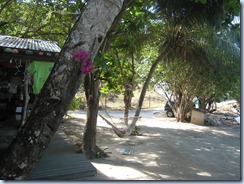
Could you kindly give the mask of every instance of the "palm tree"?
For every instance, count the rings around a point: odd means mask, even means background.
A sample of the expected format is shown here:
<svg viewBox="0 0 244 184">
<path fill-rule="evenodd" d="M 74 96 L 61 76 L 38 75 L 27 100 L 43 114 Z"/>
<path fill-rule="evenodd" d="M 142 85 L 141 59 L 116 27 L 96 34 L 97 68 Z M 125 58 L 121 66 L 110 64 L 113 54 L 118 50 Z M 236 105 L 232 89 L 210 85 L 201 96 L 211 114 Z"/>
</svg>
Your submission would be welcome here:
<svg viewBox="0 0 244 184">
<path fill-rule="evenodd" d="M 129 129 L 134 128 L 140 113 L 143 102 L 147 88 L 151 79 L 156 68 L 159 63 L 167 58 L 181 58 L 181 60 L 186 60 L 186 56 L 188 55 L 190 50 L 196 50 L 201 42 L 203 30 L 209 32 L 215 35 L 218 30 L 220 30 L 222 22 L 225 20 L 225 14 L 223 1 L 219 0 L 213 1 L 208 1 L 204 3 L 188 0 L 161 0 L 156 2 L 156 10 L 155 10 L 158 14 L 159 20 L 158 22 L 163 24 L 162 27 L 162 32 L 163 36 L 161 40 L 162 40 L 162 46 L 160 49 L 159 55 L 152 65 L 147 78 L 143 86 L 136 111 L 133 119 Z M 181 100 L 181 96 L 176 104 L 178 106 L 177 121 L 184 121 L 184 113 L 180 110 L 185 100 Z"/>
</svg>

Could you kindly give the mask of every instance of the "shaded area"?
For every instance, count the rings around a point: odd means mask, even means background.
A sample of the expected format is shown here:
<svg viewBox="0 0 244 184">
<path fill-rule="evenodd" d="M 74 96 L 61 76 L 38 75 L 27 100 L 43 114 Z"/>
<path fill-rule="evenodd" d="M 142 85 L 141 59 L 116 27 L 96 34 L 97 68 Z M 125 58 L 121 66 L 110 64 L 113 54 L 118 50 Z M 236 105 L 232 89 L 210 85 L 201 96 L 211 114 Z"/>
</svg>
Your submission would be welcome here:
<svg viewBox="0 0 244 184">
<path fill-rule="evenodd" d="M 100 120 L 98 120 L 98 146 L 110 153 L 110 157 L 92 160 L 93 165 L 105 175 L 114 180 L 223 180 L 236 181 L 240 180 L 240 125 L 236 125 L 225 127 L 211 127 L 194 125 L 189 123 L 177 123 L 170 119 L 166 118 L 156 119 L 149 116 L 148 110 L 146 114 L 142 115 L 142 120 L 138 122 L 143 134 L 142 136 L 134 136 L 119 138 L 113 133 L 112 129 L 108 127 Z M 69 136 L 73 141 L 82 139 L 82 133 L 85 121 L 80 117 L 78 118 L 68 119 L 62 125 L 63 132 L 69 133 Z M 131 155 L 121 155 L 120 150 L 125 147 L 134 149 L 136 151 Z M 72 135 L 72 128 L 74 133 Z"/>
<path fill-rule="evenodd" d="M 96 174 L 96 168 L 87 160 L 83 154 L 79 154 L 75 153 L 74 145 L 70 143 L 64 133 L 58 131 L 52 139 L 50 144 L 48 145 L 47 150 L 46 149 L 42 158 L 37 165 L 30 178 L 30 180 L 73 180 L 84 177 L 93 176 Z"/>
<path fill-rule="evenodd" d="M 97 172 L 96 168 L 93 166 L 89 160 L 87 160 L 83 154 L 78 154 L 76 153 L 74 144 L 72 143 L 62 131 L 58 131 L 52 139 L 46 150 L 44 151 L 44 155 L 38 163 L 31 176 L 29 180 L 85 180 L 89 178 L 93 179 L 96 178 Z M 13 126 L 0 127 L 0 158 L 4 153 L 5 151 L 11 143 L 14 138 L 15 138 L 17 131 Z M 98 173 L 100 178 L 105 177 L 100 173 Z"/>
<path fill-rule="evenodd" d="M 16 128 L 9 126 L 10 127 L 5 126 L 7 127 L 0 127 L 0 158 L 2 157 L 6 150 L 9 146 L 14 138 L 15 138 L 17 132 Z"/>
</svg>

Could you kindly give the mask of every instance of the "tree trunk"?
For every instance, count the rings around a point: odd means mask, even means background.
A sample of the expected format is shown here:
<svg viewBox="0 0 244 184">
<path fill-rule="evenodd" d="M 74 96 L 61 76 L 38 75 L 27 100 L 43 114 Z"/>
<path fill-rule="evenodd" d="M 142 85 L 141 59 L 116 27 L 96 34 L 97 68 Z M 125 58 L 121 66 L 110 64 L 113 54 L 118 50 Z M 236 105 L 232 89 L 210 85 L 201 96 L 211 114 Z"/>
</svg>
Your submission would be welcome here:
<svg viewBox="0 0 244 184">
<path fill-rule="evenodd" d="M 183 102 L 182 101 L 177 109 L 176 117 L 176 121 L 178 122 L 183 122 L 185 119 L 186 115 Z"/>
<path fill-rule="evenodd" d="M 128 132 L 136 126 L 137 119 L 138 120 L 143 103 L 146 93 L 146 91 L 149 85 L 149 83 L 157 66 L 159 63 L 161 61 L 166 58 L 171 51 L 170 47 L 167 47 L 158 57 L 154 62 L 152 66 L 151 67 L 145 82 L 142 89 L 139 99 L 135 114 L 131 124 L 130 125 L 128 129 Z"/>
<path fill-rule="evenodd" d="M 126 11 L 127 7 L 131 1 L 132 0 L 124 0 L 123 5 L 123 7 L 120 12 L 116 17 L 111 27 L 110 28 L 110 29 L 107 34 L 107 35 L 104 40 L 102 44 L 100 49 L 101 51 L 101 55 L 102 55 L 108 50 L 111 45 L 112 41 L 115 39 L 116 35 L 114 33 L 116 30 L 118 23 L 120 22 L 124 15 Z"/>
<path fill-rule="evenodd" d="M 40 94 L 37 102 L 25 124 L 21 129 L 1 160 L 0 167 L 0 178 L 5 180 L 10 179 L 20 180 L 29 178 L 37 163 L 41 158 L 44 150 L 57 130 L 62 119 L 68 109 L 70 104 L 80 85 L 83 80 L 84 76 L 80 71 L 81 63 L 74 60 L 73 53 L 79 51 L 84 50 L 90 53 L 92 59 L 94 58 L 103 40 L 116 17 L 122 8 L 123 4 L 123 0 L 116 0 L 112 1 L 104 0 L 90 0 L 81 14 L 60 53 L 60 54 L 48 79 L 44 85 Z"/>
<path fill-rule="evenodd" d="M 135 75 L 136 74 L 135 69 L 135 62 L 133 49 L 131 53 L 132 63 L 132 70 L 131 68 L 132 74 L 130 79 L 126 85 L 124 85 L 125 89 L 124 100 L 125 107 L 124 116 L 125 120 L 124 122 L 128 129 L 129 125 L 128 123 L 129 119 L 129 110 L 130 110 L 132 106 L 131 107 L 131 102 L 132 100 L 134 87 Z"/>
<path fill-rule="evenodd" d="M 97 119 L 99 104 L 99 95 L 100 97 L 99 90 L 99 84 L 100 84 L 99 80 L 95 80 L 93 76 L 91 75 L 87 75 L 85 79 L 85 89 L 87 104 L 87 117 L 85 129 L 83 138 L 82 149 L 85 156 L 89 159 L 94 159 L 96 155 L 96 138 L 97 132 L 96 127 L 97 123 Z"/>
<path fill-rule="evenodd" d="M 192 102 L 192 98 L 189 96 L 183 94 L 179 96 L 178 103 L 176 104 L 178 104 L 176 108 L 177 108 L 176 119 L 177 122 L 184 122 L 186 120 L 188 112 L 190 112 L 192 108 L 193 104 Z"/>
<path fill-rule="evenodd" d="M 127 127 L 128 127 L 129 113 L 129 111 L 131 107 L 132 93 L 133 93 L 132 90 L 132 86 L 128 84 L 128 85 L 125 86 L 124 102 L 125 106 L 124 115 L 124 122 Z"/>
<path fill-rule="evenodd" d="M 99 153 L 100 155 L 102 151 L 102 150 L 97 147 L 96 144 L 96 136 L 97 130 L 96 132 L 97 119 L 99 104 L 100 93 L 99 88 L 100 81 L 98 76 L 91 75 L 89 79 L 87 76 L 85 83 L 85 85 L 87 104 L 88 108 L 86 125 L 82 142 L 82 149 L 85 155 L 88 159 L 92 159 L 96 157 Z M 124 0 L 123 5 L 123 6 L 120 12 L 116 17 L 102 44 L 99 54 L 100 58 L 108 48 L 112 40 L 110 36 L 111 36 L 111 34 L 117 26 L 119 22 L 123 16 L 130 1 L 131 0 Z M 105 99 L 105 109 L 106 107 L 106 97 Z"/>
</svg>

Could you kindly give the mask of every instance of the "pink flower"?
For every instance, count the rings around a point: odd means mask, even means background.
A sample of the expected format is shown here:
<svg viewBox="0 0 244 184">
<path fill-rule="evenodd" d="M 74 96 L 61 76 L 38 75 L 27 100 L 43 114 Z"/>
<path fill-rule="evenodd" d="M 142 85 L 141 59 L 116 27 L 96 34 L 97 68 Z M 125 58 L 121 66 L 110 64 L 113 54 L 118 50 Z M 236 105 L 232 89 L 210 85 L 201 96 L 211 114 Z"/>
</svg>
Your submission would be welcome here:
<svg viewBox="0 0 244 184">
<path fill-rule="evenodd" d="M 90 74 L 93 70 L 93 68 L 90 68 L 89 71 Z"/>
<path fill-rule="evenodd" d="M 82 67 L 81 70 L 84 74 L 88 74 L 92 72 L 93 70 L 93 68 L 86 67 Z"/>
<path fill-rule="evenodd" d="M 85 61 L 87 61 L 90 56 L 91 55 L 87 52 L 83 50 L 79 52 L 76 52 L 72 55 L 75 57 L 79 59 L 84 62 Z"/>
<path fill-rule="evenodd" d="M 85 74 L 88 74 L 92 72 L 93 70 L 93 68 L 94 64 L 92 60 L 86 61 L 90 58 L 90 54 L 87 52 L 83 50 L 79 52 L 76 52 L 72 55 L 76 58 L 78 59 L 83 63 L 81 64 L 82 66 L 80 70 Z"/>
<path fill-rule="evenodd" d="M 82 64 L 81 71 L 86 74 L 91 73 L 93 70 L 94 63 L 91 61 L 87 62 L 82 62 Z"/>
<path fill-rule="evenodd" d="M 82 62 L 82 66 L 85 66 L 83 67 L 87 66 L 87 62 Z"/>
<path fill-rule="evenodd" d="M 91 67 L 95 65 L 94 64 L 92 61 L 88 61 L 90 62 L 87 62 L 87 66 Z"/>
</svg>

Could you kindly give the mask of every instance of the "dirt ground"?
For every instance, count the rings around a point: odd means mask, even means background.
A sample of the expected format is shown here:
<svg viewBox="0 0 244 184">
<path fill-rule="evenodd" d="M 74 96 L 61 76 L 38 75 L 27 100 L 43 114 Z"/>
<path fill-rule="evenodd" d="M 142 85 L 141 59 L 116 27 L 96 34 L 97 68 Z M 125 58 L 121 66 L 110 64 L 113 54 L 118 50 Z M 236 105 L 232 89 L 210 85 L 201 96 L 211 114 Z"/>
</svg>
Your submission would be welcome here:
<svg viewBox="0 0 244 184">
<path fill-rule="evenodd" d="M 99 117 L 97 125 L 97 145 L 102 149 L 109 154 L 109 157 L 95 159 L 91 161 L 98 171 L 111 180 L 186 180 L 203 181 L 207 180 L 212 181 L 219 180 L 238 181 L 241 179 L 240 138 L 240 125 L 232 120 L 217 126 L 211 126 L 197 125 L 189 123 L 182 123 L 176 122 L 174 118 L 168 118 L 163 111 L 163 109 L 152 109 L 148 110 L 142 110 L 140 121 L 136 124 L 141 128 L 142 136 L 132 136 L 120 138 L 113 132 L 112 128 Z M 70 111 L 69 114 L 71 117 L 65 119 L 60 128 L 75 144 L 80 144 L 85 124 L 86 115 L 86 111 Z M 120 119 L 124 116 L 122 111 L 98 112 L 103 115 L 118 127 L 123 125 Z M 217 115 L 220 120 L 225 119 L 225 115 Z M 133 110 L 130 112 L 132 117 L 134 113 Z M 124 153 L 128 151 L 129 155 Z"/>
</svg>

